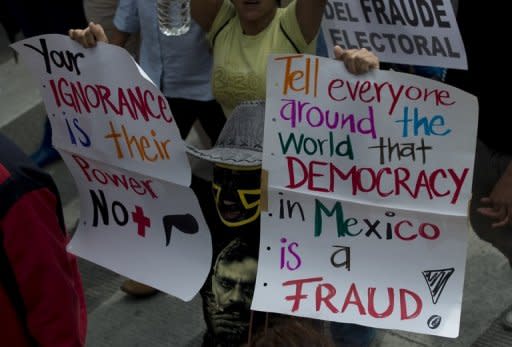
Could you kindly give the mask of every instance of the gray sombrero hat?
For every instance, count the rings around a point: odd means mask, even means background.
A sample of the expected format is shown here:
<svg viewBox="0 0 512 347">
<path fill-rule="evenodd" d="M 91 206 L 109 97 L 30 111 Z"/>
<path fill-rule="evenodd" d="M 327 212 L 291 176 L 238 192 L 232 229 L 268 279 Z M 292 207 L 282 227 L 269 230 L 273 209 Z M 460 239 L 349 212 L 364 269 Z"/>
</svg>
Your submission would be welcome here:
<svg viewBox="0 0 512 347">
<path fill-rule="evenodd" d="M 215 145 L 210 149 L 199 149 L 189 144 L 186 145 L 187 152 L 195 157 L 215 163 L 240 166 L 256 166 L 261 165 L 262 157 L 264 125 L 265 109 L 265 101 L 248 101 L 240 104 L 234 109 L 231 115 L 227 120 L 223 128 Z"/>
</svg>

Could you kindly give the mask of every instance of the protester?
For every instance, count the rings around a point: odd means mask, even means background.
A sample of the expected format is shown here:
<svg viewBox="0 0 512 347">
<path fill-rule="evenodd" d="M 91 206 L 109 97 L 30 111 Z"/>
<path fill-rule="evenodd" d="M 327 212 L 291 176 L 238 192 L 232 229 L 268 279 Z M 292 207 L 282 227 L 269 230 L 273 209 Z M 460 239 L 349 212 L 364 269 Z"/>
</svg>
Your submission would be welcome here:
<svg viewBox="0 0 512 347">
<path fill-rule="evenodd" d="M 240 103 L 228 119 L 214 147 L 210 149 L 198 149 L 188 144 L 188 152 L 200 159 L 214 163 L 213 180 L 209 189 L 214 193 L 200 198 L 215 206 L 216 215 L 208 217 L 212 239 L 214 264 L 209 277 L 201 291 L 203 302 L 203 311 L 207 327 L 203 342 L 203 347 L 235 347 L 247 340 L 251 304 L 256 276 L 260 227 L 260 204 L 261 162 L 265 103 L 261 101 Z M 263 320 L 262 314 L 257 312 L 253 326 L 258 327 Z"/>
<path fill-rule="evenodd" d="M 463 1 L 458 4 L 457 20 L 465 46 L 468 62 L 468 70 L 449 70 L 445 81 L 478 97 L 479 105 L 478 140 L 476 151 L 473 181 L 473 193 L 470 209 L 470 219 L 472 227 L 479 237 L 489 242 L 504 254 L 512 265 L 512 145 L 510 141 L 510 130 L 505 124 L 507 113 L 508 88 L 497 87 L 496 78 L 505 81 L 510 80 L 510 72 L 508 68 L 499 69 L 499 77 L 491 67 L 499 61 L 490 57 L 490 47 L 501 47 L 503 43 L 499 33 L 508 32 L 508 20 L 506 12 L 497 10 L 495 6 L 482 6 L 477 2 Z M 512 310 L 504 315 L 503 323 L 506 328 L 512 329 Z M 479 24 L 474 24 L 477 17 Z"/>
<path fill-rule="evenodd" d="M 325 6 L 326 0 L 294 0 L 286 8 L 279 8 L 279 0 L 262 0 L 254 3 L 241 0 L 191 0 L 192 16 L 208 34 L 208 39 L 214 55 L 213 74 L 213 92 L 216 99 L 222 106 L 226 115 L 230 114 L 236 105 L 244 101 L 265 99 L 266 93 L 266 69 L 269 54 L 315 53 L 317 35 Z M 378 59 L 374 54 L 364 49 L 359 50 L 355 49 L 343 51 L 340 47 L 335 47 L 335 57 L 344 61 L 348 70 L 353 73 L 363 73 L 378 67 Z"/>
<path fill-rule="evenodd" d="M 259 219 L 260 211 L 259 197 L 260 163 L 249 152 L 261 152 L 262 144 L 263 134 L 263 128 L 251 120 L 253 113 L 236 108 L 248 101 L 265 99 L 266 95 L 266 71 L 269 54 L 315 53 L 316 39 L 326 0 L 301 0 L 293 1 L 285 8 L 279 8 L 279 0 L 266 0 L 250 3 L 239 0 L 191 0 L 192 17 L 208 32 L 208 39 L 214 55 L 213 78 L 213 90 L 215 98 L 222 106 L 226 115 L 234 115 L 247 121 L 237 121 L 238 125 L 229 126 L 229 119 L 219 139 L 225 134 L 236 142 L 217 143 L 215 148 L 232 158 L 226 158 L 212 151 L 210 160 L 216 162 L 213 186 L 217 212 L 222 222 L 220 229 L 232 229 L 240 234 L 255 233 L 258 237 L 254 244 L 259 243 Z M 377 56 L 364 49 L 343 51 L 340 47 L 336 47 L 334 52 L 337 59 L 344 60 L 348 70 L 353 73 L 362 73 L 379 66 Z M 249 200 L 239 192 L 250 192 L 254 193 Z M 212 230 L 213 239 L 220 238 L 218 230 Z M 263 124 L 263 111 L 260 117 L 260 124 Z"/>
<path fill-rule="evenodd" d="M 212 189 L 219 222 L 214 228 L 210 227 L 214 252 L 214 259 L 222 259 L 221 253 L 226 252 L 226 245 L 237 244 L 236 238 L 243 238 L 244 249 L 247 259 L 240 257 L 236 263 L 238 272 L 232 269 L 228 272 L 233 276 L 241 271 L 242 264 L 257 265 L 250 260 L 257 257 L 259 246 L 261 201 L 261 167 L 265 110 L 265 103 L 261 101 L 244 102 L 237 106 L 227 121 L 214 148 L 203 150 L 188 146 L 189 153 L 197 157 L 214 163 Z M 249 327 L 250 304 L 252 300 L 252 293 L 247 286 L 248 282 L 254 284 L 250 276 L 253 272 L 246 267 L 244 280 L 245 296 L 241 293 L 242 283 L 238 286 L 224 286 L 231 289 L 229 298 L 236 297 L 232 304 L 237 308 L 236 315 L 222 309 L 226 301 L 221 301 L 220 310 L 218 305 L 214 305 L 213 294 L 208 283 L 215 284 L 215 277 L 218 272 L 218 260 L 216 260 L 211 277 L 201 292 L 203 299 L 203 309 L 207 326 L 207 331 L 204 337 L 203 347 L 218 346 L 235 346 L 242 341 L 246 341 Z M 355 342 L 360 346 L 367 346 L 375 335 L 374 329 L 355 325 L 336 324 L 336 337 L 341 341 Z M 263 312 L 253 312 L 253 321 L 252 328 L 256 330 L 261 328 L 265 319 Z M 217 325 L 215 318 L 219 317 Z M 340 336 L 342 332 L 347 336 Z"/>
<path fill-rule="evenodd" d="M 162 91 L 166 97 L 183 139 L 186 138 L 197 118 L 213 144 L 216 140 L 225 121 L 225 117 L 218 103 L 213 99 L 210 80 L 211 74 L 212 59 L 202 30 L 195 22 L 191 22 L 190 30 L 185 34 L 177 36 L 167 36 L 159 31 L 157 21 L 156 0 L 120 0 L 114 19 L 114 26 L 112 36 L 107 38 L 103 26 L 91 22 L 86 29 L 73 29 L 69 31 L 70 37 L 80 43 L 85 47 L 94 47 L 97 42 L 107 42 L 124 47 L 130 36 L 140 32 L 141 39 L 140 44 L 139 62 L 142 68 L 150 78 Z"/>
<path fill-rule="evenodd" d="M 314 54 L 316 50 L 316 39 L 326 2 L 325 0 L 294 0 L 285 8 L 279 8 L 279 0 L 264 0 L 255 4 L 237 0 L 216 0 L 212 1 L 191 0 L 192 15 L 208 34 L 208 38 L 213 51 L 214 60 L 213 73 L 213 94 L 222 106 L 226 115 L 231 114 L 234 107 L 243 101 L 263 99 L 266 97 L 266 70 L 269 53 L 305 53 Z M 358 50 L 354 49 L 345 51 L 337 46 L 334 52 L 336 58 L 344 61 L 348 70 L 353 73 L 363 73 L 379 66 L 377 56 L 365 49 Z M 368 345 L 375 335 L 375 329 L 353 325 L 336 324 L 335 334 L 339 339 L 349 337 L 363 346 Z M 238 207 L 231 199 L 227 199 L 229 206 Z M 217 208 L 222 208 L 222 199 L 218 199 Z M 217 172 L 221 173 L 224 169 L 218 167 Z M 225 225 L 227 220 L 221 217 Z M 214 178 L 219 175 L 214 171 Z M 231 178 L 235 183 L 239 180 Z"/>
<path fill-rule="evenodd" d="M 199 120 L 211 143 L 215 143 L 225 121 L 225 117 L 219 104 L 213 99 L 210 83 L 212 60 L 204 34 L 200 27 L 192 20 L 189 32 L 179 36 L 166 36 L 159 31 L 157 21 L 156 0 L 120 0 L 114 19 L 114 27 L 111 37 L 107 37 L 102 26 L 91 22 L 87 28 L 70 30 L 69 35 L 86 47 L 93 47 L 98 42 L 109 42 L 124 47 L 127 41 L 132 35 L 140 32 L 141 39 L 140 44 L 139 61 L 141 66 L 155 84 L 160 88 L 167 99 L 182 138 L 186 139 L 195 121 Z M 128 279 L 122 286 L 123 291 L 138 297 L 144 297 L 155 294 L 157 290 L 138 282 Z M 204 185 L 200 178 L 193 176 L 193 188 L 198 192 Z"/>
<path fill-rule="evenodd" d="M 0 134 L 0 314 L 0 346 L 33 347 L 61 347 L 84 346 L 86 330 L 86 312 L 82 285 L 75 257 L 66 252 L 67 237 L 64 226 L 62 209 L 57 190 L 51 177 L 38 169 L 23 152 L 5 137 Z"/>
</svg>

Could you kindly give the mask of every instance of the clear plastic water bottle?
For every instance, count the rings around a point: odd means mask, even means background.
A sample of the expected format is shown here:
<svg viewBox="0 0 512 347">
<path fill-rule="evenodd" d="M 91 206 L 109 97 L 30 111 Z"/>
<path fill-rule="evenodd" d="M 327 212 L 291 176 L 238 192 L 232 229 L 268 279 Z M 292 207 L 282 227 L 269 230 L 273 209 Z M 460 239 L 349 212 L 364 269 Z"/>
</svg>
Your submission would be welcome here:
<svg viewBox="0 0 512 347">
<path fill-rule="evenodd" d="M 167 36 L 177 36 L 182 35 L 188 32 L 190 28 L 191 17 L 190 16 L 190 0 L 157 0 L 157 17 L 160 31 Z"/>
</svg>

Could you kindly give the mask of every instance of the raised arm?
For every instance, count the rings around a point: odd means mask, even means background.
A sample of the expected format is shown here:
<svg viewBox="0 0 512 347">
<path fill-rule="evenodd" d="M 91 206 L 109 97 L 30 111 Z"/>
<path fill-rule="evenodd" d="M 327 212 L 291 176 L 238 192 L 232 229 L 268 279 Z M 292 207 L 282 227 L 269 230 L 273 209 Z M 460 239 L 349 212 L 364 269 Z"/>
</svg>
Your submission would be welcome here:
<svg viewBox="0 0 512 347">
<path fill-rule="evenodd" d="M 297 0 L 296 9 L 296 13 L 297 19 L 300 24 L 301 30 L 305 40 L 308 44 L 315 38 L 320 26 L 323 14 L 327 1 L 328 0 Z"/>
<path fill-rule="evenodd" d="M 211 27 L 218 12 L 221 7 L 223 0 L 191 0 L 191 15 L 194 20 L 200 25 L 205 32 L 209 32 Z M 313 0 L 307 0 L 310 1 L 315 1 Z"/>
</svg>

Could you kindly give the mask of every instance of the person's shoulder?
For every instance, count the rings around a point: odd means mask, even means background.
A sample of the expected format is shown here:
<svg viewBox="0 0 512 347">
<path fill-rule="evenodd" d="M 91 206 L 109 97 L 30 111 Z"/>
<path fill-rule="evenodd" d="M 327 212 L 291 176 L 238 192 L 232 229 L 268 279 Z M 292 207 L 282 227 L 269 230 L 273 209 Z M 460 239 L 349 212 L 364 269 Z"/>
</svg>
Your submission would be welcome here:
<svg viewBox="0 0 512 347">
<path fill-rule="evenodd" d="M 7 138 L 0 134 L 0 148 L 3 148 L 0 152 L 0 197 L 0 217 L 20 198 L 27 193 L 42 188 L 48 188 L 56 195 L 56 189 L 53 180 L 49 175 L 37 167 L 17 145 Z"/>
<path fill-rule="evenodd" d="M 276 17 L 281 17 L 281 16 L 289 13 L 295 15 L 296 7 L 296 1 L 294 1 L 284 7 L 280 7 L 278 8 L 276 13 Z"/>
</svg>

